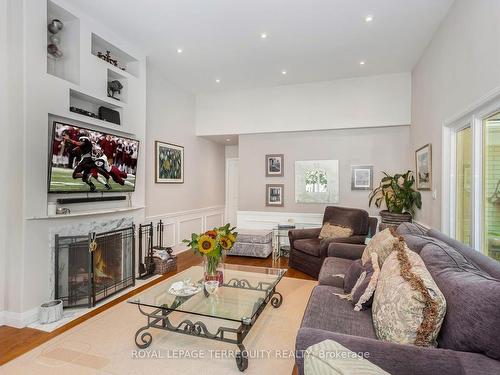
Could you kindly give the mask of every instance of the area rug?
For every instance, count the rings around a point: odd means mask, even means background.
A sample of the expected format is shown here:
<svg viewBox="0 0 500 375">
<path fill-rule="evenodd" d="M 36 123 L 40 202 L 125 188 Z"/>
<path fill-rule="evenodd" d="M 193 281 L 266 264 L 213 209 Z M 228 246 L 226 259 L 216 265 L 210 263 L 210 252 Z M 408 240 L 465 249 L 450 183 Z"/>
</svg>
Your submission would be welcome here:
<svg viewBox="0 0 500 375">
<path fill-rule="evenodd" d="M 0 374 L 48 374 L 52 375 L 107 374 L 240 374 L 233 355 L 238 351 L 236 345 L 185 335 L 153 329 L 149 330 L 153 338 L 151 345 L 145 350 L 139 350 L 134 343 L 135 332 L 146 323 L 144 316 L 139 313 L 136 306 L 125 302 L 117 305 L 71 329 L 0 368 Z M 291 374 L 294 366 L 293 354 L 296 335 L 310 294 L 317 282 L 288 278 L 283 278 L 276 289 L 283 295 L 283 304 L 276 310 L 269 303 L 244 341 L 249 357 L 249 363 L 245 374 Z M 231 326 L 226 321 L 214 320 L 210 319 L 207 326 L 212 329 L 217 325 Z M 171 320 L 190 318 L 207 322 L 206 318 L 200 319 L 194 316 L 179 313 Z M 162 282 L 167 286 L 169 281 Z"/>
</svg>

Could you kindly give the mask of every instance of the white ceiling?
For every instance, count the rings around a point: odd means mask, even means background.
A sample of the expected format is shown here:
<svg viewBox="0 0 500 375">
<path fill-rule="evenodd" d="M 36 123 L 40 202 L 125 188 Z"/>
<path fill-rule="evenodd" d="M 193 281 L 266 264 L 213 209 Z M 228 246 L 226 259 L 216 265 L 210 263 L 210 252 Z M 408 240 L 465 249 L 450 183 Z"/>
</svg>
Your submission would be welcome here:
<svg viewBox="0 0 500 375">
<path fill-rule="evenodd" d="M 216 90 L 238 89 L 310 82 L 368 75 L 411 71 L 454 0 L 139 0 L 68 0 L 133 44 L 141 46 L 153 65 L 162 70 L 166 78 L 184 89 L 195 93 Z M 374 15 L 374 20 L 369 23 L 365 22 L 366 15 Z M 261 33 L 267 33 L 267 39 L 261 39 Z M 367 61 L 362 67 L 359 61 Z M 182 55 L 176 52 L 181 47 Z M 221 83 L 214 82 L 218 77 Z"/>
</svg>

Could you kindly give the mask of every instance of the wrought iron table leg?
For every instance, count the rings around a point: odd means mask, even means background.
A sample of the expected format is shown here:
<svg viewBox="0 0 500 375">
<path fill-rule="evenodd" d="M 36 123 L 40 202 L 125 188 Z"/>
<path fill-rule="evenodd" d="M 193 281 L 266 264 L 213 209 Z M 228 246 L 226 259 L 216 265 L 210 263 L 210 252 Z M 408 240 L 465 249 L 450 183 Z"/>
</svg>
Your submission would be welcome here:
<svg viewBox="0 0 500 375">
<path fill-rule="evenodd" d="M 151 327 L 148 325 L 143 327 L 142 327 L 136 332 L 135 337 L 135 342 L 137 346 L 141 349 L 143 349 L 148 348 L 152 341 L 152 335 L 148 332 L 144 332 L 139 336 L 139 334 L 143 331 L 145 331 Z M 140 339 L 141 342 L 139 342 L 139 338 Z"/>
<path fill-rule="evenodd" d="M 248 365 L 248 353 L 245 348 L 243 344 L 238 344 L 238 349 L 239 347 L 240 352 L 237 352 L 235 356 L 237 366 L 239 370 L 243 372 L 247 369 Z"/>
<path fill-rule="evenodd" d="M 271 302 L 271 304 L 274 308 L 278 308 L 281 306 L 283 299 L 282 295 L 278 292 L 274 290 L 272 295 L 273 295 L 270 302 Z"/>
</svg>

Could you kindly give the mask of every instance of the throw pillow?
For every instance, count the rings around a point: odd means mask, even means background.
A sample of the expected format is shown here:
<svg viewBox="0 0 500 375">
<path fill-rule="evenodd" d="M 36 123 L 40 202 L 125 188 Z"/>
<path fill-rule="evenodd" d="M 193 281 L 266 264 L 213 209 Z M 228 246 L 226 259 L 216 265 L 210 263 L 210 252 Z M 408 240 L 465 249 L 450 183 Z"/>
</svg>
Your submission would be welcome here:
<svg viewBox="0 0 500 375">
<path fill-rule="evenodd" d="M 346 227 L 338 225 L 331 224 L 327 222 L 323 224 L 323 225 L 319 235 L 319 239 L 325 239 L 346 238 L 352 236 L 353 232 L 353 229 L 349 227 Z"/>
<path fill-rule="evenodd" d="M 362 255 L 361 259 L 363 264 L 369 261 L 372 252 L 377 252 L 379 265 L 381 268 L 388 255 L 394 250 L 394 245 L 398 242 L 398 238 L 395 234 L 393 228 L 388 228 L 378 233 L 373 237 L 365 248 Z"/>
<path fill-rule="evenodd" d="M 352 294 L 352 303 L 355 305 L 354 310 L 357 311 L 363 310 L 371 306 L 372 306 L 373 296 L 376 289 L 377 284 L 380 272 L 378 261 L 378 257 L 377 253 L 371 253 L 371 260 L 366 264 L 370 268 L 366 270 L 367 274 L 364 280 Z"/>
<path fill-rule="evenodd" d="M 359 277 L 363 271 L 363 267 L 361 261 L 361 259 L 356 259 L 358 260 L 353 261 L 345 273 L 343 284 L 344 286 L 344 292 L 347 293 L 351 293 L 351 292 Z"/>
<path fill-rule="evenodd" d="M 464 352 L 483 353 L 489 357 L 500 360 L 500 315 L 499 311 L 500 291 L 500 280 L 493 277 L 472 263 L 458 251 L 444 243 L 437 241 L 433 244 L 429 244 L 423 248 L 420 255 L 439 286 L 447 301 L 447 312 L 438 339 L 439 347 Z"/>
<path fill-rule="evenodd" d="M 440 330 L 446 311 L 446 303 L 445 299 L 419 255 L 409 249 L 400 237 L 395 249 L 387 258 L 382 267 L 374 297 L 372 309 L 373 322 L 376 334 L 380 340 L 403 344 L 411 344 L 419 346 L 437 346 L 436 339 Z"/>
</svg>

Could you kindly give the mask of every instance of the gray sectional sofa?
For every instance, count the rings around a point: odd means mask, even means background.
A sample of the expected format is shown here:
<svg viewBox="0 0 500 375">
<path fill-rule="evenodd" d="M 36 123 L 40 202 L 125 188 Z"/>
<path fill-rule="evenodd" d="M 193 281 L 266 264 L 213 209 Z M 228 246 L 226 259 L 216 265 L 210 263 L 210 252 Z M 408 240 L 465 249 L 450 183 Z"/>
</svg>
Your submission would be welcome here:
<svg viewBox="0 0 500 375">
<path fill-rule="evenodd" d="M 302 353 L 310 346 L 327 339 L 334 340 L 354 352 L 369 352 L 368 360 L 393 375 L 414 375 L 500 374 L 500 263 L 454 240 L 435 230 L 426 230 L 413 224 L 402 224 L 397 231 L 405 240 L 410 249 L 420 254 L 432 276 L 446 299 L 447 311 L 438 339 L 438 348 L 432 348 L 397 344 L 378 340 L 372 322 L 371 310 L 354 311 L 350 301 L 338 298 L 334 293 L 343 293 L 343 279 L 333 275 L 344 274 L 352 261 L 361 258 L 364 245 L 334 243 L 329 246 L 328 253 L 320 272 L 318 285 L 313 290 L 296 339 L 296 363 L 300 374 L 304 373 Z"/>
</svg>

